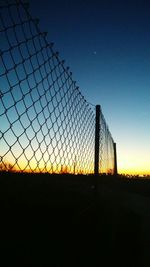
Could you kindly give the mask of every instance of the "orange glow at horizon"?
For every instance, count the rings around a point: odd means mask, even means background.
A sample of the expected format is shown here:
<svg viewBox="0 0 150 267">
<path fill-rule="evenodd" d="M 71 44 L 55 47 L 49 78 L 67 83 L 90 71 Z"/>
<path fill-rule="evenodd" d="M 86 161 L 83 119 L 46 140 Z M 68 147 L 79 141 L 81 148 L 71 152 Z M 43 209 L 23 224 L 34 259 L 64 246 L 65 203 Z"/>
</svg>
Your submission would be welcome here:
<svg viewBox="0 0 150 267">
<path fill-rule="evenodd" d="M 22 156 L 18 158 L 18 154 L 16 154 L 17 162 L 10 152 L 7 153 L 7 154 L 2 160 L 7 163 L 7 167 L 9 164 L 15 167 L 11 170 L 18 171 L 36 172 L 63 173 L 76 173 L 74 174 L 81 173 L 87 174 L 90 173 L 94 173 L 94 169 L 93 162 L 91 159 L 85 159 L 84 161 L 80 162 L 81 158 L 72 160 L 70 154 L 68 158 L 68 161 L 64 162 L 59 159 L 55 163 L 48 161 L 48 156 L 47 158 L 45 157 L 46 162 L 46 166 L 44 160 L 43 161 L 42 157 L 38 163 L 34 157 L 30 160 L 28 161 L 22 154 Z M 125 153 L 125 149 L 121 151 L 118 151 L 117 161 L 118 169 L 118 174 L 141 175 L 150 175 L 150 164 L 149 160 L 148 153 L 143 153 L 144 157 L 137 153 L 136 154 L 131 151 L 129 151 L 129 154 Z M 100 168 L 101 173 L 105 173 L 105 168 L 104 171 L 103 170 L 105 167 L 105 163 L 103 167 L 102 165 Z M 118 149 L 120 148 L 119 146 Z M 54 160 L 55 162 L 55 157 Z"/>
<path fill-rule="evenodd" d="M 83 167 L 79 162 L 75 164 L 76 163 L 72 161 L 72 164 L 61 164 L 60 162 L 58 163 L 50 163 L 50 162 L 45 165 L 43 161 L 40 161 L 39 164 L 37 163 L 35 159 L 33 160 L 28 164 L 20 159 L 19 158 L 16 164 L 14 160 L 14 159 L 10 157 L 8 157 L 8 158 L 1 162 L 0 164 L 1 164 L 0 169 L 3 170 L 7 170 L 11 171 L 20 172 L 39 173 L 39 172 L 46 173 L 61 173 L 80 174 L 92 174 L 94 171 L 89 172 L 89 169 L 92 168 L 93 163 L 91 162 L 89 162 L 89 164 L 88 169 L 83 163 Z"/>
<path fill-rule="evenodd" d="M 60 162 L 56 163 L 50 163 L 50 162 L 45 165 L 43 161 L 40 161 L 38 165 L 36 161 L 34 158 L 29 164 L 21 158 L 17 161 L 18 165 L 16 164 L 14 159 L 12 157 L 8 156 L 8 158 L 4 161 L 7 165 L 8 166 L 15 166 L 11 169 L 15 171 L 33 172 L 38 173 L 36 172 L 63 173 L 88 174 L 89 172 L 89 166 L 91 170 L 93 169 L 90 173 L 94 173 L 93 162 L 89 161 L 90 167 L 88 164 L 88 170 L 86 164 L 85 166 L 77 162 L 72 161 L 70 164 L 61 164 Z M 133 155 L 128 160 L 124 158 L 120 158 L 118 155 L 118 174 L 133 175 L 150 175 L 150 168 L 149 161 L 143 158 L 144 159 L 139 159 L 135 161 Z M 106 172 L 101 169 L 101 173 L 105 173 Z"/>
<path fill-rule="evenodd" d="M 36 166 L 38 165 L 27 166 L 25 167 L 20 161 L 19 166 L 19 168 L 16 164 L 12 169 L 10 168 L 9 170 L 20 172 L 20 171 L 32 173 L 40 173 L 38 172 L 47 173 L 45 172 L 52 173 L 58 173 L 63 174 L 61 173 L 79 174 L 91 174 L 87 172 L 89 171 L 84 169 L 83 169 L 79 166 L 74 167 L 73 165 L 71 166 L 56 164 L 50 164 L 49 162 L 49 167 L 44 168 L 44 165 Z M 143 169 L 139 166 L 131 166 L 127 168 L 123 167 L 119 167 L 118 170 L 118 174 L 129 175 L 150 175 L 150 171 L 149 169 L 145 170 L 143 167 Z M 10 160 L 8 163 L 8 161 L 4 163 L 7 165 L 6 170 L 8 166 L 13 166 L 12 162 Z M 94 172 L 94 171 L 90 173 L 93 174 Z M 3 168 L 4 169 L 5 171 L 5 168 Z"/>
<path fill-rule="evenodd" d="M 144 170 L 140 169 L 139 170 L 135 169 L 137 170 L 133 169 L 118 169 L 118 174 L 133 175 L 150 175 L 150 170 L 146 170 L 142 169 Z"/>
<path fill-rule="evenodd" d="M 131 155 L 125 158 L 121 157 L 118 157 L 118 173 L 120 174 L 143 175 L 150 175 L 150 163 L 148 159 L 148 155 L 145 155 L 145 157 L 138 157 L 138 155 L 134 156 L 134 154 Z"/>
</svg>

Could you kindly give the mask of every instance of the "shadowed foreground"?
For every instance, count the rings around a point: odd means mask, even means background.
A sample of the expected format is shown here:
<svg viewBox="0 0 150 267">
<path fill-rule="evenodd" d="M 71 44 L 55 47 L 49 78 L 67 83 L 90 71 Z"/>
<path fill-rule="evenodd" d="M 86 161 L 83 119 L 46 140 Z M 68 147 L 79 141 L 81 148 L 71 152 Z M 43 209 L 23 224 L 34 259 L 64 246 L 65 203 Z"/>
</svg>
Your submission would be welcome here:
<svg viewBox="0 0 150 267">
<path fill-rule="evenodd" d="M 150 266 L 149 256 L 150 234 L 149 228 L 150 218 L 149 206 L 150 202 L 150 181 L 127 180 L 111 177 L 98 177 L 97 193 L 93 186 L 96 180 L 94 176 L 53 175 L 43 174 L 11 174 L 5 173 L 0 175 L 1 230 L 1 241 L 0 245 L 1 253 L 1 265 L 7 264 L 25 266 L 31 265 L 52 266 L 112 266 L 113 263 L 116 266 Z"/>
</svg>

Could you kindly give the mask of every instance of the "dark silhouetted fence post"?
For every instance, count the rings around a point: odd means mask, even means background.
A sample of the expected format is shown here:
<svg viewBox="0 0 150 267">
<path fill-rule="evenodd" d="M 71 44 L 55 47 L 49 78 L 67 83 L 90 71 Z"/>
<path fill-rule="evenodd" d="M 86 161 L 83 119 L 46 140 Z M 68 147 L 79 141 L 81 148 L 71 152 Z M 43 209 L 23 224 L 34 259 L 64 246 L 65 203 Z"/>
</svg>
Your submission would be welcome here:
<svg viewBox="0 0 150 267">
<path fill-rule="evenodd" d="M 117 156 L 116 143 L 114 143 L 114 175 L 117 175 Z"/>
<path fill-rule="evenodd" d="M 95 154 L 94 169 L 94 174 L 97 175 L 99 174 L 99 148 L 100 132 L 100 105 L 96 105 L 96 110 L 95 125 Z"/>
</svg>

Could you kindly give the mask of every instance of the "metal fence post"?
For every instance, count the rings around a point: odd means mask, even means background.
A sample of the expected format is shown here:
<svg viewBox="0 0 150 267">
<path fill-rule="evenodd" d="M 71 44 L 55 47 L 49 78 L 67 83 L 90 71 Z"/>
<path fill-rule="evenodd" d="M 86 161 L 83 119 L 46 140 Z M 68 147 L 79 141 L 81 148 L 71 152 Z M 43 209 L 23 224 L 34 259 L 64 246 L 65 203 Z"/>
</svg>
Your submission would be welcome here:
<svg viewBox="0 0 150 267">
<path fill-rule="evenodd" d="M 96 110 L 95 125 L 95 153 L 94 168 L 94 174 L 97 175 L 99 174 L 99 148 L 100 132 L 100 105 L 96 105 Z"/>
<path fill-rule="evenodd" d="M 117 156 L 116 143 L 114 143 L 114 175 L 117 175 Z"/>
</svg>

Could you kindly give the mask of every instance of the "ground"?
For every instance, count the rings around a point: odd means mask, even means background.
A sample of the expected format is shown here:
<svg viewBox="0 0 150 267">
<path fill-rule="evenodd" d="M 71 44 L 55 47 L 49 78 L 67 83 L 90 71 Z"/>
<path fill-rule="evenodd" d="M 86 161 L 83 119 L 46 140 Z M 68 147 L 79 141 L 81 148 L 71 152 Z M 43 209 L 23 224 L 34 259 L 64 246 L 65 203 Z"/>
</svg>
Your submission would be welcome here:
<svg viewBox="0 0 150 267">
<path fill-rule="evenodd" d="M 0 245 L 1 251 L 1 266 L 9 265 L 20 266 L 72 266 L 111 266 L 115 264 L 115 266 L 150 266 L 149 254 L 150 240 L 150 232 L 149 228 L 150 218 L 149 203 L 150 205 L 150 180 L 132 180 L 119 177 L 105 176 L 96 177 L 90 176 L 35 174 L 20 174 L 0 173 L 0 180 L 1 225 L 1 241 Z"/>
</svg>

